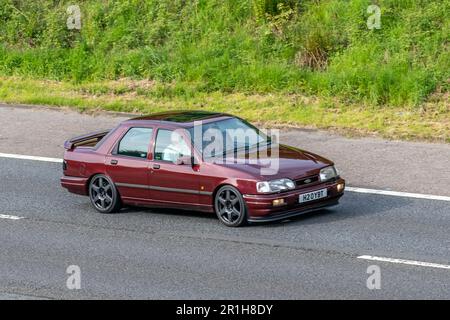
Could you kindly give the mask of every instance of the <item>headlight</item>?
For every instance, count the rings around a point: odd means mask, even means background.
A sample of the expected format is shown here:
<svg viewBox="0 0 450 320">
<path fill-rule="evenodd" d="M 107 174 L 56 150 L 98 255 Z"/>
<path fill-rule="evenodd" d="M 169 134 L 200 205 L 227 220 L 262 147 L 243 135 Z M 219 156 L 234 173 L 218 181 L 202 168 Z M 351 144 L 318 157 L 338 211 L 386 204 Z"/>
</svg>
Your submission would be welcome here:
<svg viewBox="0 0 450 320">
<path fill-rule="evenodd" d="M 321 182 L 327 181 L 338 176 L 337 171 L 334 166 L 330 166 L 320 170 L 320 178 Z"/>
<path fill-rule="evenodd" d="M 295 188 L 295 184 L 292 180 L 284 178 L 285 179 L 280 179 L 269 181 L 259 182 L 258 181 L 256 185 L 257 189 L 257 192 L 262 193 L 274 192 L 293 189 Z"/>
</svg>

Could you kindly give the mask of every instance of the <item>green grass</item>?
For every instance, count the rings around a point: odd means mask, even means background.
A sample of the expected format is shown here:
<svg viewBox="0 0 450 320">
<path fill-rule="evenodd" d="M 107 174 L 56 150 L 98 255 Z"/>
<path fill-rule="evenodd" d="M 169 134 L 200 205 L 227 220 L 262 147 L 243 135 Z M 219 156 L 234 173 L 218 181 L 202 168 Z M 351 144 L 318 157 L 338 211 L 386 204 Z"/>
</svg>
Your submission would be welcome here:
<svg viewBox="0 0 450 320">
<path fill-rule="evenodd" d="M 450 60 L 449 40 L 450 34 L 450 0 L 326 0 L 126 0 L 32 1 L 0 0 L 0 100 L 37 104 L 64 105 L 77 107 L 140 112 L 175 107 L 219 109 L 229 109 L 247 115 L 252 119 L 324 128 L 335 127 L 358 132 L 377 132 L 390 136 L 392 130 L 399 137 L 413 137 L 449 141 L 447 129 L 449 112 Z M 377 3 L 382 9 L 381 30 L 368 30 L 366 25 L 368 4 Z M 67 6 L 78 3 L 82 12 L 82 30 L 67 30 Z M 46 79 L 52 82 L 49 88 L 41 85 Z M 297 99 L 315 103 L 291 103 Z M 44 88 L 39 92 L 32 92 L 37 88 Z M 434 128 L 440 128 L 434 137 Z"/>
<path fill-rule="evenodd" d="M 211 93 L 193 92 L 188 95 L 177 95 L 172 93 L 174 89 L 163 84 L 151 81 L 123 79 L 116 81 L 103 81 L 78 84 L 45 80 L 33 80 L 21 78 L 0 77 L 0 100 L 9 103 L 21 103 L 75 108 L 81 112 L 96 113 L 103 110 L 132 113 L 150 113 L 168 110 L 187 109 L 195 109 L 221 111 L 238 115 L 247 119 L 267 126 L 284 128 L 288 126 L 329 129 L 352 136 L 376 135 L 391 139 L 420 140 L 450 142 L 450 111 L 440 96 L 436 96 L 436 101 L 431 102 L 418 109 L 413 107 L 405 108 L 376 107 L 368 105 L 343 103 L 331 98 L 321 99 L 295 94 L 274 93 L 270 94 L 225 93 L 218 91 Z"/>
</svg>

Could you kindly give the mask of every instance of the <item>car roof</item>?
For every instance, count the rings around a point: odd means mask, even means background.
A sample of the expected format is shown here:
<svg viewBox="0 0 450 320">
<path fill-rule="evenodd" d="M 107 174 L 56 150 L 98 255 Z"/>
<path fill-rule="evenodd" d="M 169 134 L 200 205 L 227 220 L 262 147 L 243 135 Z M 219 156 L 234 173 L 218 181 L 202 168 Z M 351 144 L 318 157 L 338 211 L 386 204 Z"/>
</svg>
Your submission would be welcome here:
<svg viewBox="0 0 450 320">
<path fill-rule="evenodd" d="M 195 121 L 205 121 L 209 122 L 226 118 L 233 117 L 231 115 L 224 113 L 206 111 L 198 110 L 190 110 L 186 111 L 181 110 L 177 111 L 171 111 L 151 114 L 130 119 L 124 122 L 129 123 L 129 122 L 138 123 L 144 123 L 165 122 L 184 127 L 188 127 L 193 125 Z"/>
</svg>

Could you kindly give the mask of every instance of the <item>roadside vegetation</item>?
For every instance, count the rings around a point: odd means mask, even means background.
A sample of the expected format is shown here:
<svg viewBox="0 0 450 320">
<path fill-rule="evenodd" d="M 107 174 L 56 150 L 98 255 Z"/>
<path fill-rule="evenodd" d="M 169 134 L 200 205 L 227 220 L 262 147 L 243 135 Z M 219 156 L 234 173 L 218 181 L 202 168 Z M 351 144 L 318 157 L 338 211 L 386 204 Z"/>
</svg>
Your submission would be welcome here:
<svg viewBox="0 0 450 320">
<path fill-rule="evenodd" d="M 194 109 L 222 110 L 242 115 L 254 121 L 267 122 L 271 124 L 331 128 L 353 134 L 377 133 L 390 138 L 421 139 L 450 142 L 450 52 L 449 48 L 450 22 L 450 0 L 351 0 L 301 0 L 192 0 L 66 1 L 46 0 L 38 1 L 0 0 L 0 101 L 75 107 L 81 110 L 98 109 L 132 112 L 151 112 L 172 109 Z M 66 25 L 68 5 L 78 4 L 81 9 L 81 30 L 69 30 Z M 381 28 L 369 30 L 367 7 L 376 3 L 381 9 Z"/>
</svg>

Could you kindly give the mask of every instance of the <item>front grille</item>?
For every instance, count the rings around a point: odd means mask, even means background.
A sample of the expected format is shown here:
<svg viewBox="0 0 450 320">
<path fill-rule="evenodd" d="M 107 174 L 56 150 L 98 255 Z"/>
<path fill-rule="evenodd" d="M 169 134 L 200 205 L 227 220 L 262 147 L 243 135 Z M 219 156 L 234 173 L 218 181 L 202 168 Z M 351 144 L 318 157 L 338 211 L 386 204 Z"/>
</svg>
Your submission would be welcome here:
<svg viewBox="0 0 450 320">
<path fill-rule="evenodd" d="M 319 175 L 315 175 L 317 176 L 313 176 L 300 179 L 296 180 L 295 181 L 297 187 L 303 187 L 315 184 L 318 182 L 319 182 Z"/>
</svg>

